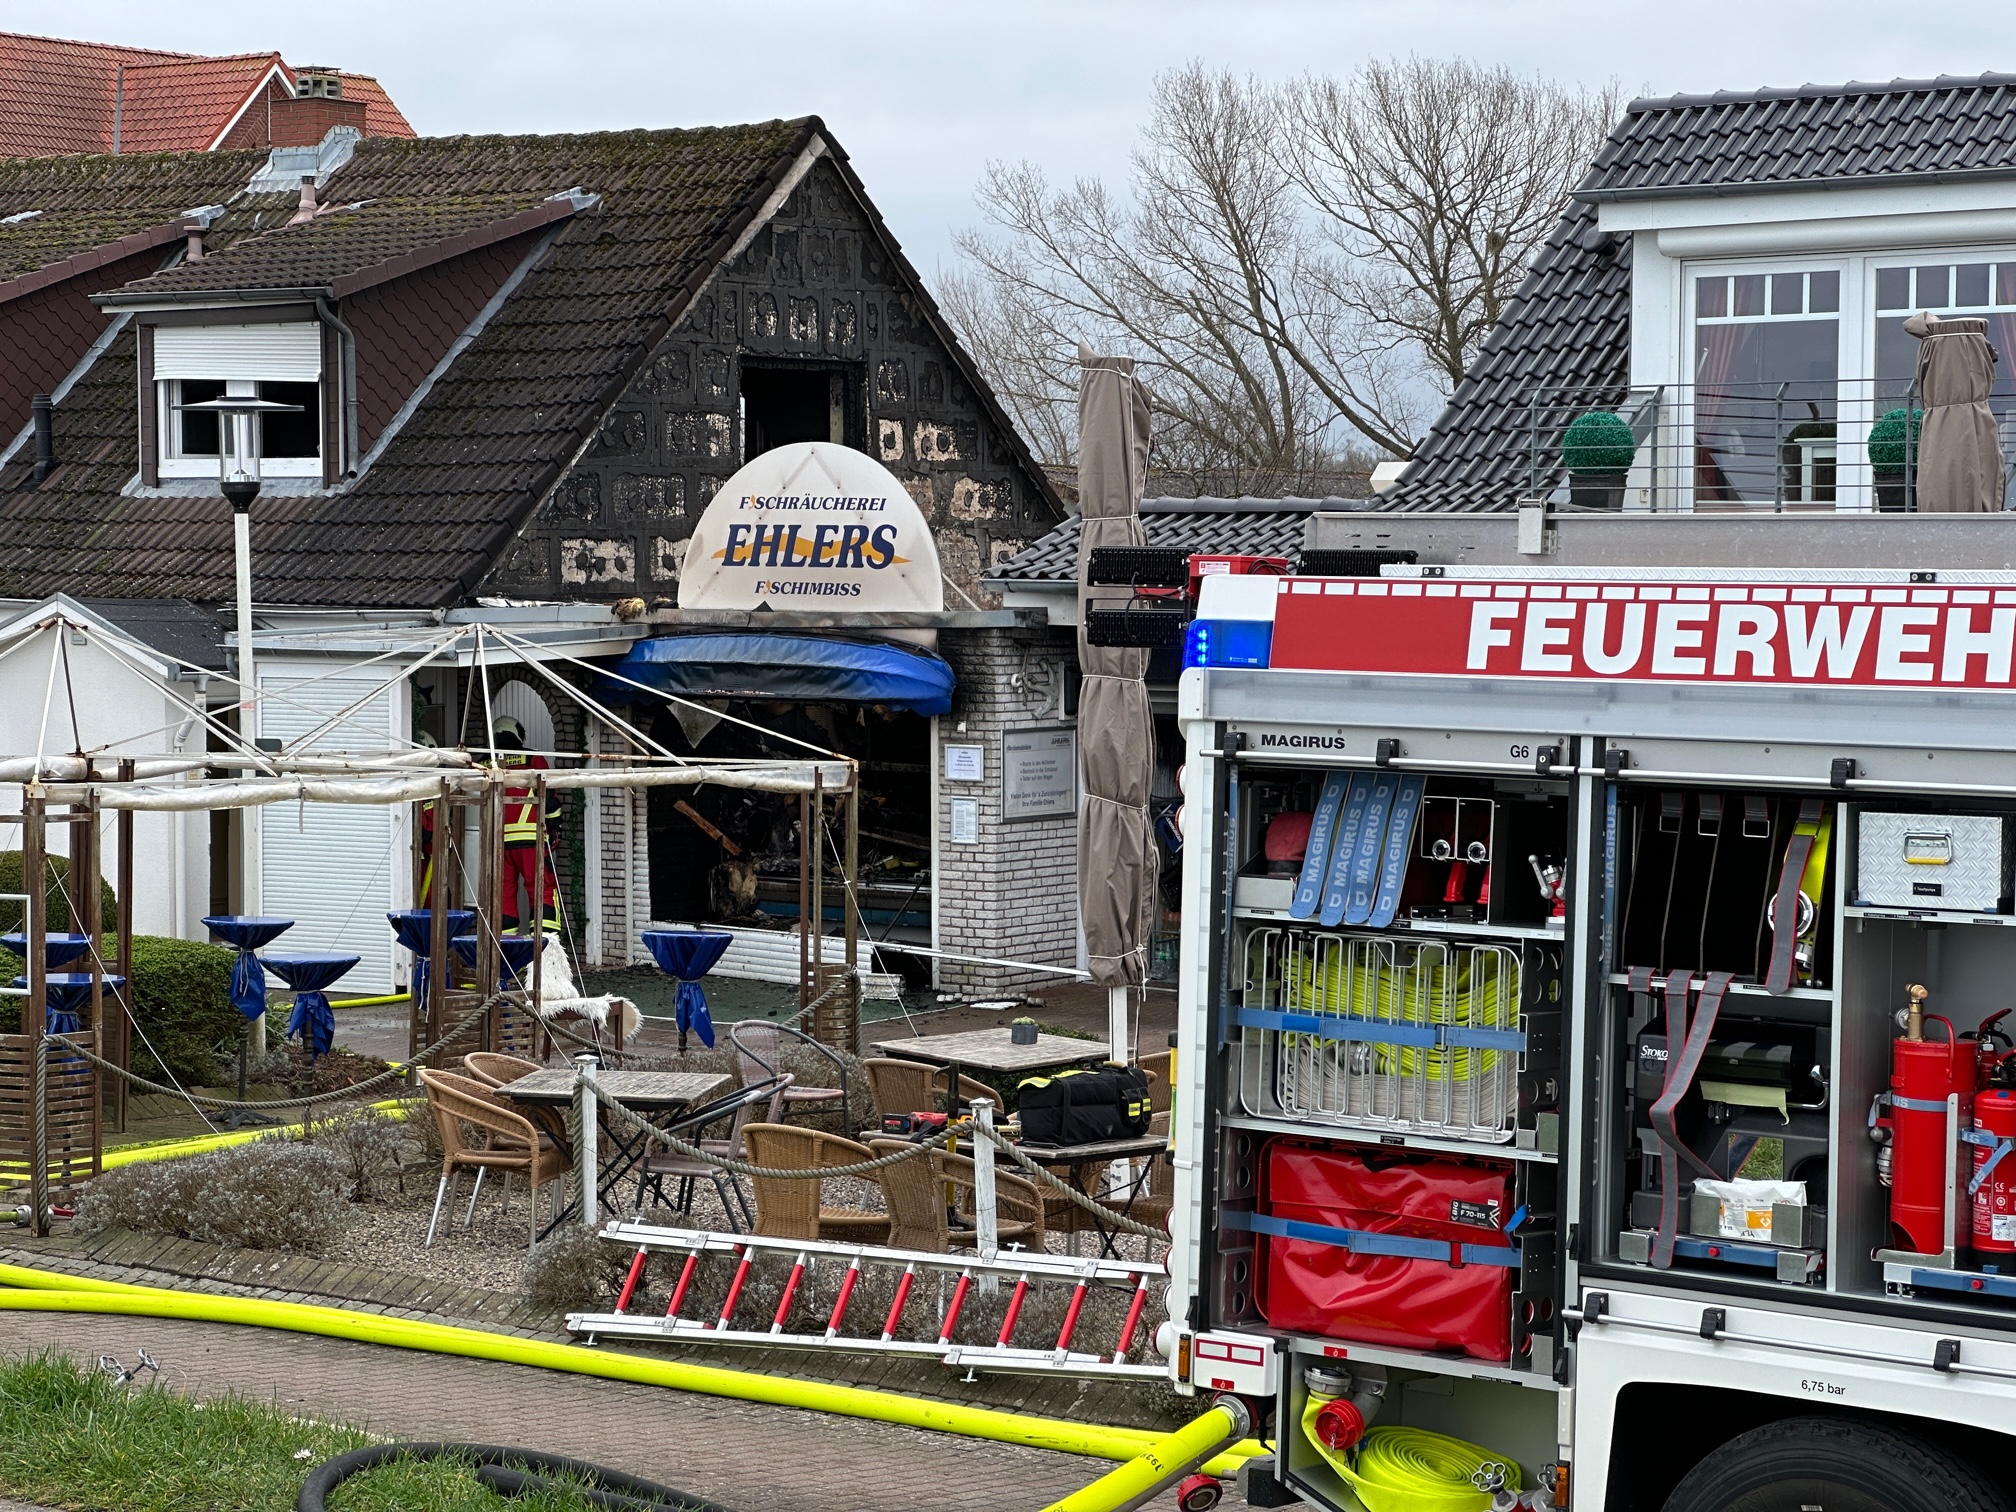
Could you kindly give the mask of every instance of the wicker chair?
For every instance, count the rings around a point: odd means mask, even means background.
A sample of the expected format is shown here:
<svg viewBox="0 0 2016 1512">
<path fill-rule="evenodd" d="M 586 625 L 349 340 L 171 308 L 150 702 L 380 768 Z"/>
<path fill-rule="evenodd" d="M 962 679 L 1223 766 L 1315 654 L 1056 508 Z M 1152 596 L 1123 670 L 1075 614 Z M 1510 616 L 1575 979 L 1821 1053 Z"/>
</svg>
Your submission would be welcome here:
<svg viewBox="0 0 2016 1512">
<path fill-rule="evenodd" d="M 794 1086 L 785 1095 L 785 1118 L 796 1108 L 823 1109 L 837 1105 L 844 1111 L 852 1107 L 846 1062 L 830 1048 L 798 1030 L 765 1021 L 744 1020 L 731 1025 L 730 1036 L 738 1058 L 743 1083 L 751 1086 L 783 1074 L 783 1055 L 787 1044 L 802 1045 L 830 1063 L 839 1076 L 839 1088 Z"/>
<path fill-rule="evenodd" d="M 946 1071 L 920 1062 L 890 1057 L 865 1059 L 862 1063 L 876 1108 L 884 1115 L 937 1110 L 946 1088 Z M 1000 1102 L 999 1094 L 989 1084 L 961 1075 L 959 1083 L 961 1098 L 967 1102 L 979 1096 Z"/>
<path fill-rule="evenodd" d="M 568 1173 L 572 1164 L 563 1151 L 525 1115 L 501 1102 L 483 1083 L 450 1073 L 421 1069 L 419 1074 L 444 1149 L 442 1171 L 425 1245 L 431 1248 L 444 1200 L 452 1180 L 466 1167 L 478 1173 L 464 1227 L 470 1224 L 483 1175 L 490 1169 L 523 1171 L 527 1175 L 531 1209 L 528 1249 L 538 1236 L 538 1188 Z M 464 1138 L 463 1125 L 473 1126 L 483 1143 L 473 1145 Z"/>
<path fill-rule="evenodd" d="M 776 1123 L 792 1078 L 787 1074 L 737 1091 L 682 1118 L 673 1131 L 710 1154 L 745 1162 L 749 1157 L 743 1132 L 758 1108 L 763 1109 L 762 1122 Z M 635 1207 L 641 1211 L 647 1189 L 656 1191 L 660 1204 L 690 1214 L 695 1179 L 709 1179 L 719 1195 L 731 1230 L 743 1231 L 736 1214 L 739 1206 L 743 1221 L 753 1227 L 756 1218 L 736 1176 L 700 1159 L 673 1152 L 649 1154 L 642 1163 Z M 696 1138 L 691 1137 L 725 1117 L 732 1118 L 726 1138 Z M 680 1182 L 677 1204 L 666 1203 L 663 1182 L 669 1177 Z"/>
<path fill-rule="evenodd" d="M 889 1244 L 891 1248 L 939 1253 L 948 1253 L 956 1238 L 962 1248 L 973 1248 L 977 1233 L 973 1224 L 975 1179 L 973 1159 L 936 1149 L 931 1155 L 916 1157 L 878 1172 L 889 1211 Z M 998 1170 L 995 1177 L 998 1238 L 1002 1249 L 1014 1245 L 1041 1252 L 1044 1248 L 1043 1199 L 1035 1185 L 1026 1179 Z M 872 1140 L 869 1145 L 876 1156 L 890 1155 L 909 1146 L 904 1140 Z M 953 1188 L 954 1204 L 967 1226 L 953 1230 L 947 1203 L 947 1184 Z"/>
<path fill-rule="evenodd" d="M 753 1177 L 757 1213 L 754 1232 L 761 1236 L 805 1240 L 821 1239 L 879 1244 L 886 1242 L 890 1223 L 889 1214 L 854 1208 L 826 1207 L 822 1200 L 823 1181 Z M 822 1132 L 789 1125 L 751 1122 L 742 1130 L 752 1164 L 779 1170 L 821 1169 L 871 1160 L 874 1154 L 859 1143 Z"/>
<path fill-rule="evenodd" d="M 488 1086 L 498 1087 L 544 1068 L 534 1061 L 498 1052 L 479 1052 L 467 1053 L 463 1059 L 463 1071 L 467 1076 Z"/>
<path fill-rule="evenodd" d="M 1145 1188 L 1125 1210 L 1125 1215 L 1138 1222 L 1152 1226 L 1165 1225 L 1173 1207 L 1174 1193 L 1174 1163 L 1170 1152 L 1164 1151 L 1153 1156 Z M 1170 1127 L 1170 1113 L 1163 1111 L 1152 1115 L 1149 1133 L 1167 1137 Z"/>
</svg>

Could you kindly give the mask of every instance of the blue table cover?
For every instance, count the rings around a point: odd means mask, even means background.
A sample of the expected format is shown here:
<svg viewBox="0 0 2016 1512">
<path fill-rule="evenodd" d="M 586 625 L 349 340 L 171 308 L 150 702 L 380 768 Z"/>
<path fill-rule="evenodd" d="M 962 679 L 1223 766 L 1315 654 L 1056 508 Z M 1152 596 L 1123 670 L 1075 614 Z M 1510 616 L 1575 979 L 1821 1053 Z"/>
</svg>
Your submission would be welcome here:
<svg viewBox="0 0 2016 1512">
<path fill-rule="evenodd" d="M 296 995 L 286 1035 L 290 1039 L 299 1035 L 312 1058 L 327 1053 L 333 1043 L 335 1024 L 333 1011 L 324 990 L 357 964 L 361 956 L 337 952 L 306 952 L 290 954 L 269 954 L 262 958 L 262 965 L 296 991 Z"/>
<path fill-rule="evenodd" d="M 521 984 L 529 987 L 529 968 L 542 943 L 542 935 L 512 933 L 499 936 L 497 940 L 503 984 L 506 990 Z M 452 940 L 452 946 L 458 958 L 472 970 L 478 962 L 478 938 L 472 934 L 459 934 Z"/>
<path fill-rule="evenodd" d="M 640 937 L 661 970 L 679 981 L 674 1017 L 683 1042 L 689 1028 L 700 1036 L 702 1043 L 711 1049 L 716 1038 L 704 991 L 698 982 L 715 966 L 734 938 L 728 931 L 681 930 L 647 930 Z"/>
<path fill-rule="evenodd" d="M 211 933 L 237 949 L 238 953 L 231 978 L 230 999 L 234 1007 L 248 1020 L 259 1018 L 266 1010 L 266 983 L 254 951 L 277 937 L 293 926 L 295 920 L 274 916 L 209 916 L 202 920 Z"/>
<path fill-rule="evenodd" d="M 83 1027 L 79 1011 L 90 1001 L 92 976 L 88 973 L 51 973 L 46 978 L 46 1032 L 64 1034 L 77 1032 Z M 125 985 L 124 976 L 107 973 L 102 979 L 104 991 L 108 994 Z M 16 976 L 9 985 L 25 990 L 30 986 L 26 976 Z"/>
<path fill-rule="evenodd" d="M 88 952 L 91 938 L 84 933 L 47 933 L 45 937 L 45 969 L 53 970 L 66 966 Z M 25 961 L 27 956 L 27 937 L 24 931 L 0 935 L 0 945 Z"/>
<path fill-rule="evenodd" d="M 417 956 L 409 999 L 415 1004 L 426 1003 L 430 991 L 431 909 L 418 908 L 388 912 L 386 916 L 400 945 Z M 447 930 L 451 939 L 469 929 L 476 917 L 474 910 L 450 909 L 446 911 Z"/>
</svg>

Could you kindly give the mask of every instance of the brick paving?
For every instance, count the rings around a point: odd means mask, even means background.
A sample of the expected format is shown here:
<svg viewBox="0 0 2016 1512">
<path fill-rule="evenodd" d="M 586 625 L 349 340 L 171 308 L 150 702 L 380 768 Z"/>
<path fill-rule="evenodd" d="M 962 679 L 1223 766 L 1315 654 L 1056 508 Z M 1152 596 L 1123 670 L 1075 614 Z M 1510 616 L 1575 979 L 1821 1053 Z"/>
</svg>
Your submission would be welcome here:
<svg viewBox="0 0 2016 1512">
<path fill-rule="evenodd" d="M 541 1370 L 228 1325 L 122 1317 L 9 1313 L 0 1354 L 60 1350 L 89 1361 L 104 1352 L 125 1357 L 144 1346 L 160 1361 L 163 1384 L 202 1397 L 234 1392 L 276 1402 L 301 1415 L 348 1420 L 388 1436 L 511 1442 L 586 1458 L 680 1487 L 745 1512 L 1015 1512 L 1044 1507 L 1111 1468 L 1103 1461 L 916 1430 Z M 1173 1508 L 1173 1493 L 1153 1505 Z"/>
</svg>

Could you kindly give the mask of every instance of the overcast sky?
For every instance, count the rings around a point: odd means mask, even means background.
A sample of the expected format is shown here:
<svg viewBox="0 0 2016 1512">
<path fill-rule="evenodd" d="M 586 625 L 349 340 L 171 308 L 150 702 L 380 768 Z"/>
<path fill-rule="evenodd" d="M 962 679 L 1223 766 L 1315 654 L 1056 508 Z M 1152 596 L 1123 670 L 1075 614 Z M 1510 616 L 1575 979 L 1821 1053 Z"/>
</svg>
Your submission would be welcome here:
<svg viewBox="0 0 2016 1512">
<path fill-rule="evenodd" d="M 276 0 L 12 0 L 0 5 L 3 29 L 209 53 L 278 50 L 294 64 L 329 64 L 378 75 L 421 133 L 537 132 L 724 123 L 819 113 L 846 148 L 895 233 L 928 277 L 953 259 L 952 232 L 976 219 L 971 191 L 988 158 L 1032 158 L 1058 179 L 1084 173 L 1121 176 L 1156 73 L 1194 58 L 1277 79 L 1312 70 L 1342 73 L 1370 54 L 1462 55 L 1572 82 L 1618 81 L 1656 94 L 2016 70 L 2009 5 L 1956 0 L 1935 6 L 1879 0 L 1694 0 L 1682 5 L 1570 0 L 828 0 L 660 0 L 324 0 L 311 6 Z"/>
</svg>

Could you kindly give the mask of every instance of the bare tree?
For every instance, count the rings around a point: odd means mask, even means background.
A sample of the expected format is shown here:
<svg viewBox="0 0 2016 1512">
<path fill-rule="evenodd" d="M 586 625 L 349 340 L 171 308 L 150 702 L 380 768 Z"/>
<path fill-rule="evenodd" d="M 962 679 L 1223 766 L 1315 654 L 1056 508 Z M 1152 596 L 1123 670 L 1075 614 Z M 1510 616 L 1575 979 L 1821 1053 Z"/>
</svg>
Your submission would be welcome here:
<svg viewBox="0 0 2016 1512">
<path fill-rule="evenodd" d="M 978 194 L 991 228 L 959 238 L 975 274 L 949 289 L 947 307 L 1037 450 L 1055 462 L 1074 452 L 1075 350 L 1080 339 L 1143 358 L 1158 409 L 1157 466 L 1263 491 L 1348 467 L 1367 447 L 1407 457 L 1424 410 L 1453 388 L 1543 240 L 1615 112 L 1615 90 L 1575 91 L 1467 63 L 1371 63 L 1346 83 L 1315 78 L 1283 90 L 1193 65 L 1157 79 L 1153 115 L 1133 156 L 1128 195 L 1089 178 L 1058 189 L 1033 164 L 990 164 Z"/>
<path fill-rule="evenodd" d="M 1308 195 L 1320 228 L 1339 255 L 1323 269 L 1329 290 L 1344 308 L 1415 343 L 1445 392 L 1454 389 L 1561 214 L 1569 191 L 1597 154 L 1623 103 L 1615 82 L 1599 90 L 1570 89 L 1470 62 L 1409 59 L 1403 62 L 1372 61 L 1347 81 L 1312 77 L 1290 90 L 1286 109 L 1293 125 L 1282 137 L 1285 168 Z"/>
</svg>

